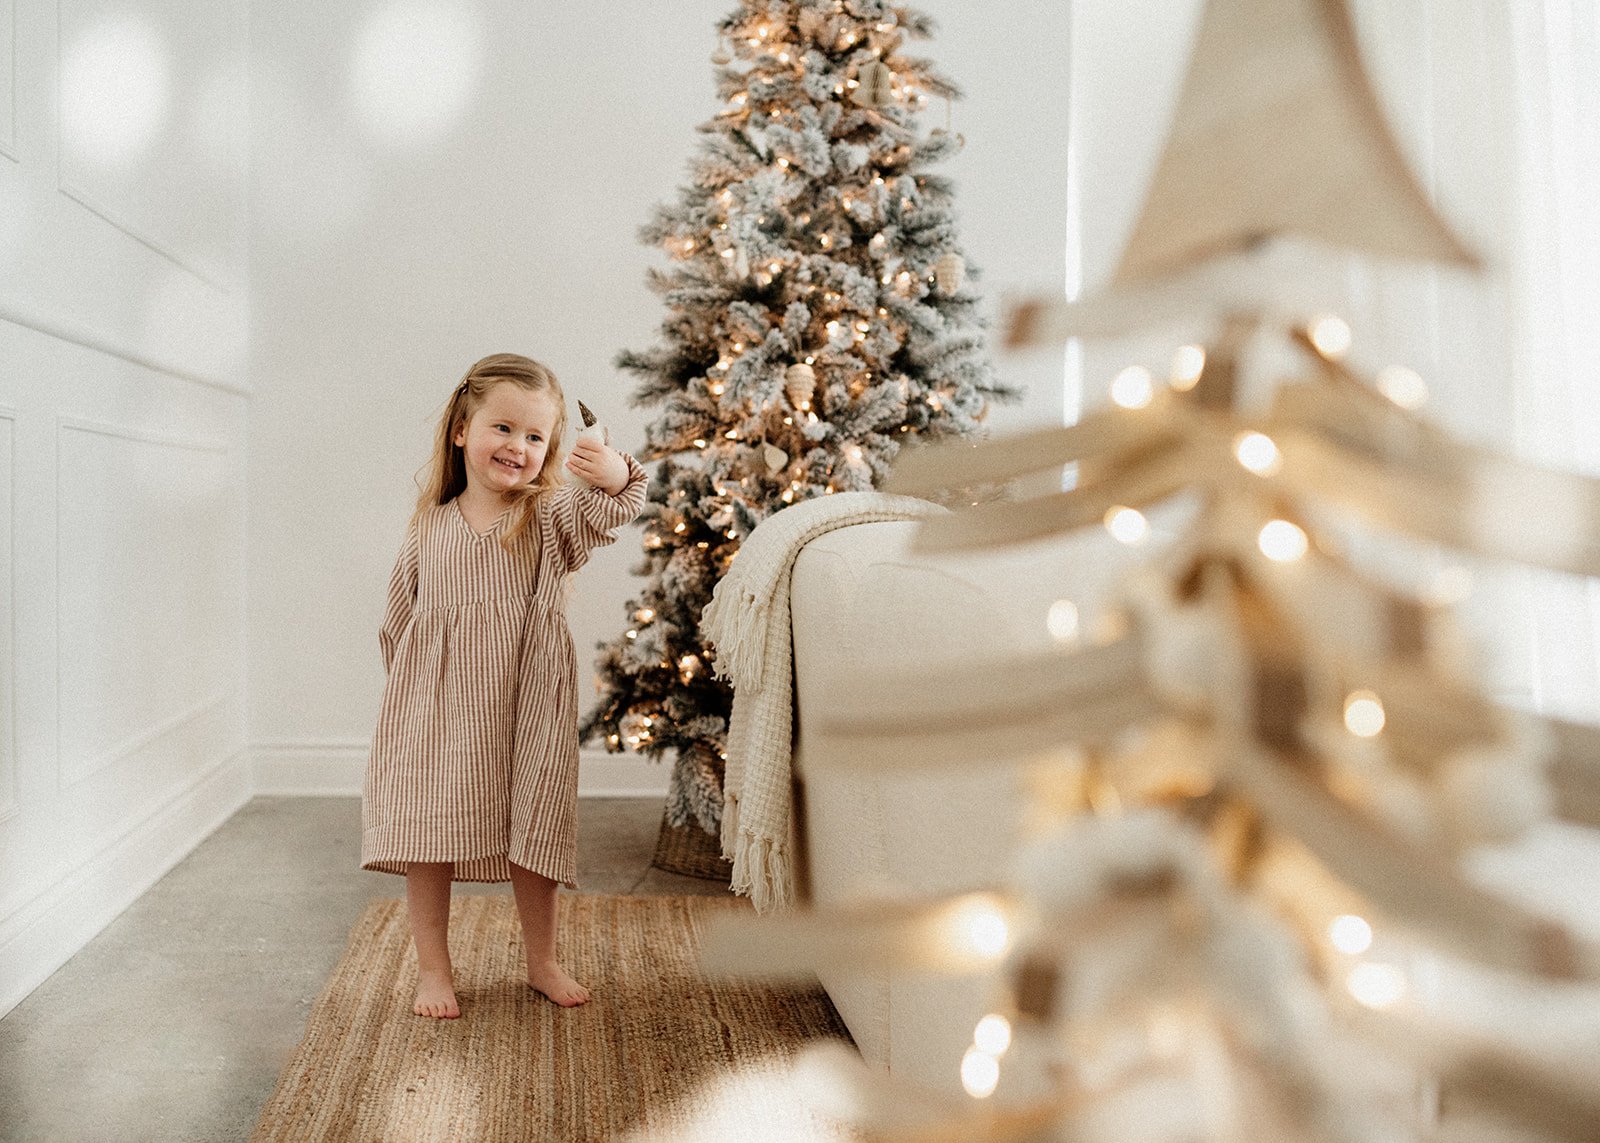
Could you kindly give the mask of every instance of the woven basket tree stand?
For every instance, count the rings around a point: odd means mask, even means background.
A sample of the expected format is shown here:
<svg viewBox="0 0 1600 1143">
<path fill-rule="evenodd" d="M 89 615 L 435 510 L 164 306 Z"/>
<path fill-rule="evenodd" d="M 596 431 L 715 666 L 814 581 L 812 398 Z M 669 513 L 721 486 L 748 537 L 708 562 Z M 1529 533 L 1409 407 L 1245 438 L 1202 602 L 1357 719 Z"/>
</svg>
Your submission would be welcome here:
<svg viewBox="0 0 1600 1143">
<path fill-rule="evenodd" d="M 698 825 L 674 826 L 664 813 L 652 862 L 653 867 L 669 872 L 727 884 L 731 882 L 732 862 L 722 857 L 719 837 L 701 830 Z"/>
</svg>

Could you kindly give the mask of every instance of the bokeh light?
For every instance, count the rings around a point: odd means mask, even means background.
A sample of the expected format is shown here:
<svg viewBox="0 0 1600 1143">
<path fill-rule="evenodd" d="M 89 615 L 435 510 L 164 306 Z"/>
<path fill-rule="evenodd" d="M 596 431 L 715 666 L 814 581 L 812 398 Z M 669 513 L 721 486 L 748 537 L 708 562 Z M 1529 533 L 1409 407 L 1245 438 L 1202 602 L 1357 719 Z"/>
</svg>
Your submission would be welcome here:
<svg viewBox="0 0 1600 1143">
<path fill-rule="evenodd" d="M 167 123 L 170 104 L 170 69 L 166 44 L 146 20 L 133 13 L 120 13 L 92 25 L 62 47 L 60 71 L 60 124 L 62 148 L 72 157 L 97 167 L 123 166 L 145 153 Z"/>
<path fill-rule="evenodd" d="M 408 148 L 435 142 L 457 123 L 476 93 L 482 69 L 484 36 L 479 16 L 471 8 L 438 0 L 397 0 L 371 13 L 356 38 L 350 75 L 351 94 L 358 119 L 374 139 L 393 148 Z"/>
</svg>

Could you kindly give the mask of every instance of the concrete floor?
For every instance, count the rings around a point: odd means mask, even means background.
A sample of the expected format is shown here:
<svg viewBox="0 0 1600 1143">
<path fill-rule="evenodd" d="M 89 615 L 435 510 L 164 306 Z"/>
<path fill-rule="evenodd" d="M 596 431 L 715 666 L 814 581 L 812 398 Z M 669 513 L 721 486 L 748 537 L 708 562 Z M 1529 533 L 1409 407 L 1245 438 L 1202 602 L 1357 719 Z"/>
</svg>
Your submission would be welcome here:
<svg viewBox="0 0 1600 1143">
<path fill-rule="evenodd" d="M 0 1140 L 4 1143 L 211 1143 L 247 1139 L 281 1069 L 302 1036 L 308 1011 L 343 949 L 349 929 L 370 898 L 405 894 L 401 878 L 359 870 L 359 798 L 258 798 L 247 805 L 0 1022 Z M 580 807 L 579 880 L 585 892 L 650 895 L 726 893 L 727 887 L 650 868 L 661 811 L 660 800 L 585 800 Z M 457 892 L 509 892 L 509 886 L 461 886 Z"/>
</svg>

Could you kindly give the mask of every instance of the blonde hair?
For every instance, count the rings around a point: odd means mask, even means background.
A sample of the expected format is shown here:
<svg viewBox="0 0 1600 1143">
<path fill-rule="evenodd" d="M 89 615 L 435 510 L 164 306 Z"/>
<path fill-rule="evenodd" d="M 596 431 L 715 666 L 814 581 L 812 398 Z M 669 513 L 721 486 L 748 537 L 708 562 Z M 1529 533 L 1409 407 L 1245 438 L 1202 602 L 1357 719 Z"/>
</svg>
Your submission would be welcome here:
<svg viewBox="0 0 1600 1143">
<path fill-rule="evenodd" d="M 454 440 L 496 385 L 507 382 L 529 392 L 549 394 L 557 411 L 543 464 L 537 476 L 519 492 L 512 525 L 502 533 L 501 542 L 509 546 L 529 526 L 538 497 L 561 486 L 567 416 L 564 393 L 554 373 L 544 365 L 519 354 L 504 353 L 487 356 L 472 365 L 452 393 L 439 422 L 433 455 L 425 470 L 425 478 L 419 480 L 420 492 L 416 512 L 447 503 L 468 488 L 463 449 Z"/>
</svg>

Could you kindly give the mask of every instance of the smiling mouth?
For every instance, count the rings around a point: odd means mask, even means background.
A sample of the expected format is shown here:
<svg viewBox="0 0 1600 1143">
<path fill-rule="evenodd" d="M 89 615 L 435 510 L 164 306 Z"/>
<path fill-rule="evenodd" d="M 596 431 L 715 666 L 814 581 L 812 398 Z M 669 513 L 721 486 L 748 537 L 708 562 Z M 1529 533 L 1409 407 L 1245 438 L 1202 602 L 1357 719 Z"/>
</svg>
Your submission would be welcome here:
<svg viewBox="0 0 1600 1143">
<path fill-rule="evenodd" d="M 505 467 L 513 471 L 519 471 L 523 467 L 521 464 L 496 458 L 495 463 L 500 466 Z"/>
</svg>

